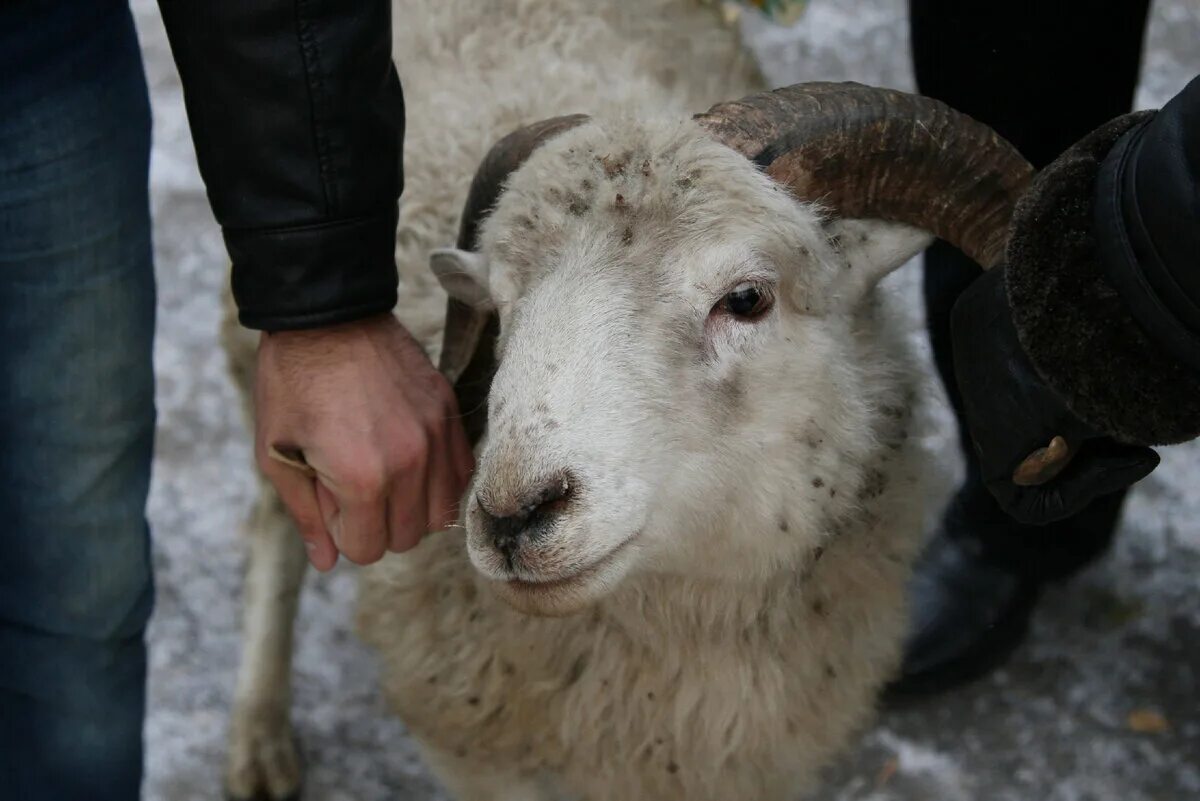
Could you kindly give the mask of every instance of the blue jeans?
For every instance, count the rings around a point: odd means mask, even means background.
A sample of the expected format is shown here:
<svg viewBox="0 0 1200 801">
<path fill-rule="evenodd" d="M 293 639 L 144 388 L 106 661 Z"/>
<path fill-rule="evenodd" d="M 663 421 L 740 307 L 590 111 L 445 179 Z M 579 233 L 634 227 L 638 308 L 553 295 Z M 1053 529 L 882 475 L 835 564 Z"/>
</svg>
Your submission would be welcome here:
<svg viewBox="0 0 1200 801">
<path fill-rule="evenodd" d="M 147 193 L 150 113 L 138 43 L 125 0 L 3 0 L 0 4 L 0 797 L 17 801 L 128 801 L 140 795 L 146 663 L 144 632 L 154 599 L 145 513 L 154 431 L 152 348 L 155 296 Z"/>
</svg>

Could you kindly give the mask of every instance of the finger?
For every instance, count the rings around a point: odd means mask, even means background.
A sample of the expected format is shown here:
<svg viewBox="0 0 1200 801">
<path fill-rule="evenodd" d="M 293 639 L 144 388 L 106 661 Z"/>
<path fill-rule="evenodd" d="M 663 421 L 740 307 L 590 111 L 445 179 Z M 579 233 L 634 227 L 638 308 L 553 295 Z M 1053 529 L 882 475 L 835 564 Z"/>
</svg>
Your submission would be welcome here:
<svg viewBox="0 0 1200 801">
<path fill-rule="evenodd" d="M 340 508 L 336 497 L 330 489 L 322 482 L 318 480 L 314 484 L 319 510 L 324 524 L 331 537 L 334 546 L 340 550 L 340 546 L 342 535 Z"/>
<path fill-rule="evenodd" d="M 277 493 L 295 522 L 306 547 L 308 559 L 315 569 L 322 572 L 330 570 L 337 562 L 338 552 L 330 533 L 325 524 L 318 501 L 314 480 L 293 469 L 277 465 L 267 467 L 264 472 L 275 487 Z"/>
<path fill-rule="evenodd" d="M 470 443 L 467 439 L 467 429 L 463 427 L 462 417 L 455 415 L 446 416 L 445 428 L 445 440 L 446 448 L 455 477 L 458 482 L 457 494 L 462 495 L 463 491 L 467 486 L 470 476 L 475 469 L 475 457 L 470 448 Z"/>
<path fill-rule="evenodd" d="M 382 470 L 363 473 L 356 477 L 343 475 L 342 481 L 338 484 L 323 481 L 318 491 L 335 542 L 340 552 L 349 560 L 360 565 L 370 564 L 379 560 L 387 549 L 386 506 L 385 485 L 379 476 L 383 474 Z"/>
<path fill-rule="evenodd" d="M 464 425 L 464 420 L 453 388 L 447 381 L 441 388 L 439 394 L 444 414 L 442 422 L 443 436 L 453 473 L 457 481 L 454 491 L 455 500 L 460 499 L 474 469 L 474 457 Z"/>
<path fill-rule="evenodd" d="M 389 550 L 399 553 L 406 551 L 418 544 L 426 529 L 427 518 L 425 477 L 423 468 L 420 472 L 414 470 L 406 471 L 393 480 L 391 492 L 388 497 Z"/>
<path fill-rule="evenodd" d="M 458 471 L 458 498 L 462 499 L 462 495 L 467 492 L 467 488 L 471 478 L 475 473 L 475 454 L 470 448 L 470 442 L 467 438 L 467 430 L 460 426 L 455 426 L 451 433 L 450 445 Z"/>
<path fill-rule="evenodd" d="M 458 470 L 454 463 L 449 443 L 444 436 L 440 443 L 435 443 L 432 449 L 426 484 L 427 503 L 426 532 L 441 531 L 454 522 L 460 482 Z"/>
</svg>

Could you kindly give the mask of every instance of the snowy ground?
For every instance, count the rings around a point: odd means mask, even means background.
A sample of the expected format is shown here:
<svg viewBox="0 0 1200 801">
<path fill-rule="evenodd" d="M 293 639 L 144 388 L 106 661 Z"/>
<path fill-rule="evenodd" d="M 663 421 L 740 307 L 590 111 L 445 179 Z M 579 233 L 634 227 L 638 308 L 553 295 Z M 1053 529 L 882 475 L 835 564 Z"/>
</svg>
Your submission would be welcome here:
<svg viewBox="0 0 1200 801">
<path fill-rule="evenodd" d="M 1038 613 L 1030 641 L 1006 669 L 976 686 L 922 705 L 886 712 L 856 751 L 835 768 L 819 798 L 846 801 L 1183 801 L 1200 795 L 1200 446 L 1166 450 L 1161 468 L 1132 494 L 1117 547 L 1108 558 L 1069 584 L 1052 590 Z M 146 54 L 156 122 L 152 175 L 160 298 L 159 336 L 156 349 L 160 422 L 150 514 L 155 533 L 159 602 L 151 628 L 151 676 L 146 797 L 150 801 L 219 799 L 224 739 L 238 648 L 238 613 L 243 556 L 238 533 L 254 488 L 246 436 L 216 338 L 225 258 L 193 161 L 178 83 L 153 0 L 134 0 Z M 400 723 L 386 714 L 376 689 L 373 662 L 347 630 L 355 592 L 352 567 L 309 581 L 302 602 L 296 663 L 295 720 L 309 766 L 305 798 L 315 801 L 430 801 L 444 798 L 420 765 Z M 903 0 L 815 0 L 797 28 L 786 31 L 749 19 L 745 31 L 774 84 L 811 79 L 847 79 L 911 89 Z M 1192 0 L 1156 1 L 1137 106 L 1157 107 L 1200 69 L 1200 7 Z M 943 454 L 947 490 L 958 465 L 945 435 L 947 417 L 936 387 L 931 387 L 926 418 L 929 439 Z M 891 280 L 899 303 L 909 311 L 914 340 L 919 340 L 920 303 L 912 266 Z M 1130 714 L 1161 715 L 1161 732 L 1131 725 Z"/>
</svg>

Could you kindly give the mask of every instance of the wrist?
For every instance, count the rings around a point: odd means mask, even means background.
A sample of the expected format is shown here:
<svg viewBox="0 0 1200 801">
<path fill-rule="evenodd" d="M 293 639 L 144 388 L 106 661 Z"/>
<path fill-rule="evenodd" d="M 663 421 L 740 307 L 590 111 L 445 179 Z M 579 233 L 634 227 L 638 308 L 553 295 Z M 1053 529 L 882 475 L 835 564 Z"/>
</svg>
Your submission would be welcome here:
<svg viewBox="0 0 1200 801">
<path fill-rule="evenodd" d="M 389 312 L 379 312 L 345 321 L 327 324 L 315 327 L 294 329 L 264 330 L 260 332 L 262 340 L 269 338 L 278 342 L 316 342 L 350 338 L 383 328 L 401 327 L 393 314 Z"/>
</svg>

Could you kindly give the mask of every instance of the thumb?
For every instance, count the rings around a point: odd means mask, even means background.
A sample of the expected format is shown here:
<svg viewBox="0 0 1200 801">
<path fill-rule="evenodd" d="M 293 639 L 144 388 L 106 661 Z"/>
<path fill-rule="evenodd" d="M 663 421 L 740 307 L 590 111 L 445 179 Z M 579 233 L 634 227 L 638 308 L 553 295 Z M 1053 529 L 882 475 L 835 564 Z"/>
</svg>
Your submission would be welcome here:
<svg viewBox="0 0 1200 801">
<path fill-rule="evenodd" d="M 319 571 L 328 571 L 337 563 L 338 551 L 327 527 L 317 497 L 316 480 L 295 469 L 277 463 L 264 466 L 264 470 L 296 524 L 305 545 L 310 563 Z"/>
</svg>

